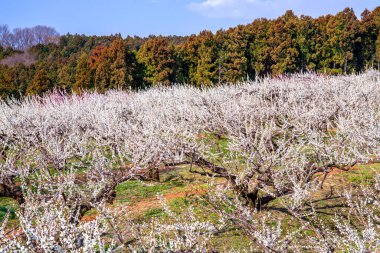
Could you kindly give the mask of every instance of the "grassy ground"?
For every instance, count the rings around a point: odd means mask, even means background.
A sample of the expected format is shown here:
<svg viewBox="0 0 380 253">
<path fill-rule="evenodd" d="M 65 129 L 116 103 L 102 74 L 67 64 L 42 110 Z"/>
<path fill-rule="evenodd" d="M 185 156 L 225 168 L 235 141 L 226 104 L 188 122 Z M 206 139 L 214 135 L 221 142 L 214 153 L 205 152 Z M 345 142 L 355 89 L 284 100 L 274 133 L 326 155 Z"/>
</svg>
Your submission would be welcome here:
<svg viewBox="0 0 380 253">
<path fill-rule="evenodd" d="M 117 193 L 117 204 L 130 204 L 132 212 L 143 218 L 149 218 L 162 215 L 162 209 L 161 204 L 155 195 L 160 194 L 166 199 L 169 206 L 175 211 L 190 205 L 194 205 L 196 197 L 201 196 L 207 192 L 208 188 L 208 179 L 204 177 L 190 173 L 187 168 L 182 168 L 162 175 L 162 182 L 149 184 L 145 184 L 141 182 L 128 182 L 119 187 Z M 322 219 L 331 220 L 334 216 L 336 212 L 340 212 L 346 208 L 342 196 L 343 191 L 354 188 L 360 184 L 368 184 L 373 182 L 374 176 L 380 173 L 380 164 L 369 164 L 367 165 L 357 165 L 350 172 L 334 171 L 327 178 L 323 188 L 319 190 L 312 195 L 312 203 L 318 214 Z M 215 245 L 220 245 L 219 249 L 223 251 L 229 251 L 232 249 L 239 251 L 246 248 L 249 244 L 249 240 L 241 234 L 241 231 L 233 230 L 220 234 L 215 241 Z M 272 217 L 277 217 L 284 222 L 282 227 L 289 231 L 293 231 L 299 228 L 292 218 L 281 210 L 281 200 L 277 200 L 272 202 L 268 211 Z M 306 235 L 311 231 L 302 231 Z"/>
<path fill-rule="evenodd" d="M 9 221 L 8 226 L 13 226 L 16 224 L 17 224 L 16 212 L 18 208 L 18 205 L 16 201 L 11 198 L 0 197 L 0 222 L 3 221 L 4 218 L 7 214 L 9 211 Z"/>
<path fill-rule="evenodd" d="M 161 175 L 160 182 L 152 182 L 130 181 L 120 184 L 116 189 L 116 198 L 114 204 L 116 205 L 129 205 L 131 213 L 140 216 L 150 217 L 161 213 L 162 204 L 158 196 L 159 195 L 163 196 L 168 205 L 174 208 L 184 206 L 186 205 L 188 200 L 193 199 L 197 196 L 204 194 L 207 190 L 208 180 L 207 178 L 188 172 L 188 168 L 184 167 L 173 171 L 166 172 Z"/>
</svg>

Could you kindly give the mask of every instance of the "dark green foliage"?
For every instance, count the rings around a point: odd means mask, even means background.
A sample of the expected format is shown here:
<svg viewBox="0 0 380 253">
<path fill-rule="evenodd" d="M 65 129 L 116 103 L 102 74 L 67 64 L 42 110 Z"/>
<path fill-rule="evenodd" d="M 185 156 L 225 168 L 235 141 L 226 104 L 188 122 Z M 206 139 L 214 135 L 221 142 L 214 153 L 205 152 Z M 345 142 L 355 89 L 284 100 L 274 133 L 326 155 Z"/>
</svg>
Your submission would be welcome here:
<svg viewBox="0 0 380 253">
<path fill-rule="evenodd" d="M 175 81 L 174 78 L 174 48 L 165 37 L 160 36 L 158 37 L 154 37 L 146 41 L 142 46 L 138 52 L 137 56 L 139 63 L 144 66 L 144 81 L 149 85 L 169 85 Z"/>
<path fill-rule="evenodd" d="M 0 206 L 0 222 L 3 221 L 8 212 L 9 212 L 9 219 L 15 219 L 16 217 L 15 210 L 13 208 L 9 207 Z"/>
<path fill-rule="evenodd" d="M 7 47 L 5 48 L 0 45 L 0 61 L 5 58 L 14 54 L 15 53 L 19 53 L 20 51 L 15 50 L 10 47 Z"/>
<path fill-rule="evenodd" d="M 32 80 L 27 87 L 26 92 L 27 95 L 40 95 L 48 91 L 53 88 L 51 79 L 50 79 L 47 71 L 43 69 L 39 69 L 41 70 L 37 70 Z"/>
<path fill-rule="evenodd" d="M 83 90 L 87 90 L 93 88 L 93 75 L 90 67 L 88 55 L 86 53 L 82 53 L 81 57 L 79 59 L 76 67 L 75 82 L 74 86 L 73 87 L 74 91 L 79 92 Z"/>
<path fill-rule="evenodd" d="M 12 96 L 17 97 L 27 94 L 40 94 L 53 88 L 76 92 L 89 89 L 104 92 L 109 89 L 139 89 L 158 84 L 165 85 L 188 83 L 197 86 L 210 86 L 220 83 L 232 83 L 269 75 L 277 76 L 290 73 L 310 71 L 329 74 L 341 74 L 364 71 L 369 68 L 380 69 L 380 6 L 372 11 L 365 10 L 359 20 L 351 8 L 347 8 L 335 15 L 328 15 L 317 18 L 306 16 L 296 16 L 291 10 L 276 19 L 257 19 L 247 25 L 242 25 L 226 30 L 220 30 L 215 34 L 210 31 L 202 31 L 199 35 L 183 36 L 150 36 L 146 38 L 128 36 L 124 40 L 120 34 L 108 36 L 65 35 L 60 37 L 59 42 L 35 46 L 29 49 L 29 54 L 37 59 L 33 62 L 25 66 L 19 63 L 13 64 L 3 60 L 21 52 L 8 48 L 0 47 L 0 97 Z"/>
</svg>

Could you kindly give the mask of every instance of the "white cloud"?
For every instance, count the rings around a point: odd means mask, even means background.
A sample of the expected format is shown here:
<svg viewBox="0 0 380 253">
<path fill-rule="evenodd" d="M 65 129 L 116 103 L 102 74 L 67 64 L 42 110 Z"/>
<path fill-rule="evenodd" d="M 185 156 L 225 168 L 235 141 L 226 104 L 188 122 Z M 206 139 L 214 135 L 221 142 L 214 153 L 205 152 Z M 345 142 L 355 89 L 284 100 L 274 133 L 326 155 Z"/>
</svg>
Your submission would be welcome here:
<svg viewBox="0 0 380 253">
<path fill-rule="evenodd" d="M 223 18 L 244 18 L 249 16 L 250 12 L 256 8 L 267 8 L 275 4 L 276 0 L 204 0 L 201 2 L 193 2 L 189 5 L 189 9 L 200 13 L 203 15 L 210 17 Z"/>
<path fill-rule="evenodd" d="M 198 4 L 199 6 L 208 7 L 216 7 L 221 6 L 232 5 L 238 1 L 234 0 L 207 0 L 202 3 Z"/>
</svg>

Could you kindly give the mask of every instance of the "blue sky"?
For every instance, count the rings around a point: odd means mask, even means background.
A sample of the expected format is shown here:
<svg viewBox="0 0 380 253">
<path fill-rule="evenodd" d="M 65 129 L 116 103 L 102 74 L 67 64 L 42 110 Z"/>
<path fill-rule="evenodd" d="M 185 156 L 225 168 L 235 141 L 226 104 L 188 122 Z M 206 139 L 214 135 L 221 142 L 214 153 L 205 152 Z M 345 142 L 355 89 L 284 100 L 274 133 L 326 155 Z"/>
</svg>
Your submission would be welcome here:
<svg viewBox="0 0 380 253">
<path fill-rule="evenodd" d="M 91 35 L 107 35 L 121 32 L 122 36 L 131 35 L 145 36 L 150 34 L 177 35 L 186 35 L 199 32 L 205 29 L 215 31 L 221 28 L 226 28 L 240 24 L 250 23 L 253 19 L 261 17 L 274 18 L 283 14 L 286 10 L 293 9 L 297 15 L 304 14 L 315 17 L 326 14 L 334 14 L 346 7 L 353 7 L 358 17 L 366 7 L 371 10 L 380 4 L 379 0 L 0 0 L 0 24 L 7 24 L 12 29 L 18 27 L 28 27 L 36 25 L 46 25 L 54 27 L 62 34 L 68 33 L 75 33 Z"/>
</svg>

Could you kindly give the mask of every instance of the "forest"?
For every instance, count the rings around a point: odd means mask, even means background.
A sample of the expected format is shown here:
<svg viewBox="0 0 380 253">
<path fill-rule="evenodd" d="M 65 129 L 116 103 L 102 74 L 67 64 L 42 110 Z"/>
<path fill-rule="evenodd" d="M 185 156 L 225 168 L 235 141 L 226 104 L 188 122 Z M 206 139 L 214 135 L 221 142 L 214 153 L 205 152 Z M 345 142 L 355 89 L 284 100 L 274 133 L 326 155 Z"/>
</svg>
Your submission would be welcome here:
<svg viewBox="0 0 380 253">
<path fill-rule="evenodd" d="M 133 36 L 123 37 L 119 34 L 107 36 L 93 36 L 70 34 L 60 36 L 54 28 L 41 26 L 30 28 L 20 28 L 10 31 L 6 25 L 0 26 L 0 97 L 17 97 L 40 94 L 52 90 L 61 90 L 69 93 L 90 90 L 101 92 L 111 89 L 139 90 L 154 86 L 166 86 L 185 83 L 197 87 L 208 87 L 223 83 L 243 82 L 269 76 L 280 77 L 291 73 L 310 72 L 329 75 L 359 73 L 371 68 L 379 69 L 380 60 L 380 7 L 371 10 L 364 10 L 359 19 L 351 8 L 347 8 L 335 15 L 327 15 L 316 18 L 302 15 L 297 17 L 291 10 L 276 19 L 256 18 L 252 23 L 214 32 L 204 30 L 197 35 L 181 36 L 151 36 L 144 38 Z"/>
</svg>

